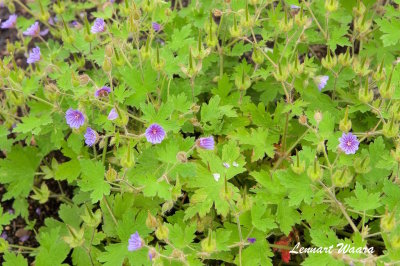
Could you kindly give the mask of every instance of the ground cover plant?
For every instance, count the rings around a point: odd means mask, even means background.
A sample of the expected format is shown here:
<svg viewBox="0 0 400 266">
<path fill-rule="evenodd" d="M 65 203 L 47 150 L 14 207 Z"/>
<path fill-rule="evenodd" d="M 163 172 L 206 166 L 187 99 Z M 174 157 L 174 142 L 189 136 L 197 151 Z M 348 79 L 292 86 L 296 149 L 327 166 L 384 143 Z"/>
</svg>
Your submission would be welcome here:
<svg viewBox="0 0 400 266">
<path fill-rule="evenodd" d="M 104 1 L 0 0 L 0 200 L 0 263 L 7 266 L 16 265 L 54 266 L 59 265 L 390 265 L 400 265 L 400 183 L 399 179 L 400 149 L 399 135 L 400 107 L 399 29 L 400 23 L 399 1 L 372 1 L 330 0 L 300 1 L 246 0 Z"/>
</svg>

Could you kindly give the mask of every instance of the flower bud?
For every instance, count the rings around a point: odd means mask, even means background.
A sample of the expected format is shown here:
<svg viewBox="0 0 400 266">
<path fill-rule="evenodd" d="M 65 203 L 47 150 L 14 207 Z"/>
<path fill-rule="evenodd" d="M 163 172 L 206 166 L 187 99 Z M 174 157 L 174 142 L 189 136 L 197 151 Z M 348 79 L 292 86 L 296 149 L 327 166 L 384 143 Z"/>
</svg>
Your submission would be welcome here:
<svg viewBox="0 0 400 266">
<path fill-rule="evenodd" d="M 162 206 L 162 213 L 164 214 L 172 209 L 174 205 L 174 202 L 171 200 L 169 200 L 165 202 Z"/>
<path fill-rule="evenodd" d="M 314 182 L 317 181 L 321 180 L 321 179 L 323 175 L 323 170 L 320 166 L 317 157 L 316 157 L 313 165 L 308 167 L 307 172 L 308 177 Z"/>
<path fill-rule="evenodd" d="M 285 9 L 285 14 L 284 18 L 280 21 L 279 26 L 280 30 L 284 32 L 285 33 L 289 32 L 293 27 L 293 21 L 292 19 L 288 19 L 288 14 L 286 10 Z"/>
<path fill-rule="evenodd" d="M 321 63 L 324 68 L 329 69 L 333 69 L 337 64 L 337 58 L 335 54 L 332 55 L 330 50 L 328 46 L 327 54 L 326 57 L 321 60 Z"/>
<path fill-rule="evenodd" d="M 394 212 L 393 211 L 390 215 L 386 209 L 385 215 L 381 218 L 381 223 L 380 223 L 382 231 L 383 231 L 387 233 L 391 232 L 395 227 L 396 225 L 396 221 L 394 216 Z"/>
<path fill-rule="evenodd" d="M 357 58 L 356 57 L 353 61 L 353 69 L 355 73 L 359 76 L 364 77 L 362 76 L 367 76 L 370 72 L 369 67 L 369 63 L 367 60 L 367 58 L 365 58 L 361 61 Z"/>
<path fill-rule="evenodd" d="M 108 44 L 107 46 L 106 44 L 105 51 L 105 55 L 110 58 L 113 56 L 113 49 L 112 45 Z"/>
<path fill-rule="evenodd" d="M 353 177 L 349 170 L 346 168 L 342 169 L 344 170 L 337 170 L 334 174 L 332 178 L 332 181 L 335 186 L 341 188 L 347 187 L 350 183 L 352 181 Z"/>
<path fill-rule="evenodd" d="M 336 0 L 326 0 L 325 3 L 325 9 L 329 12 L 331 13 L 337 10 L 339 5 L 339 2 Z"/>
<path fill-rule="evenodd" d="M 81 216 L 82 220 L 84 221 L 87 226 L 95 228 L 99 225 L 102 219 L 102 214 L 100 209 L 97 209 L 95 213 L 93 213 L 91 209 L 86 205 L 84 206 L 86 206 L 85 213 L 85 214 Z"/>
<path fill-rule="evenodd" d="M 87 85 L 90 79 L 90 78 L 87 74 L 83 74 L 79 76 L 79 82 L 81 86 Z"/>
<path fill-rule="evenodd" d="M 303 6 L 304 5 L 302 5 L 299 12 L 298 13 L 295 17 L 295 21 L 296 25 L 300 26 L 298 27 L 304 27 L 302 26 L 308 27 L 309 20 L 307 16 L 304 15 Z"/>
<path fill-rule="evenodd" d="M 341 121 L 340 119 L 339 128 L 342 132 L 346 132 L 346 133 L 350 131 L 352 126 L 352 123 L 350 119 L 348 119 L 348 107 L 346 107 L 345 115 L 343 119 Z"/>
<path fill-rule="evenodd" d="M 63 239 L 71 248 L 75 248 L 83 245 L 85 240 L 84 237 L 84 231 L 83 227 L 78 231 L 77 232 L 74 228 L 67 224 L 67 228 L 69 232 L 69 236 L 63 237 Z"/>
<path fill-rule="evenodd" d="M 300 115 L 298 120 L 301 125 L 307 125 L 307 116 L 303 114 L 304 115 Z"/>
<path fill-rule="evenodd" d="M 278 69 L 273 72 L 274 77 L 277 81 L 282 82 L 286 81 L 288 77 L 288 73 L 287 72 L 282 70 L 282 68 L 281 64 L 278 64 Z"/>
<path fill-rule="evenodd" d="M 379 81 L 383 81 L 385 78 L 385 72 L 383 68 L 384 64 L 384 60 L 383 59 L 378 69 L 378 71 L 374 72 L 373 75 L 374 80 L 378 82 Z"/>
<path fill-rule="evenodd" d="M 114 182 L 116 179 L 118 175 L 117 171 L 112 168 L 110 164 L 109 163 L 109 167 L 106 173 L 106 180 L 110 182 Z"/>
<path fill-rule="evenodd" d="M 318 126 L 321 121 L 322 121 L 323 117 L 322 113 L 320 111 L 316 111 L 314 115 L 314 119 L 316 122 Z"/>
<path fill-rule="evenodd" d="M 163 224 L 157 228 L 155 232 L 155 234 L 157 238 L 157 239 L 162 240 L 167 240 L 169 235 L 169 229 Z"/>
<path fill-rule="evenodd" d="M 253 47 L 252 58 L 253 61 L 258 65 L 262 64 L 264 60 L 264 56 L 262 54 L 258 49 L 257 47 Z"/>
<path fill-rule="evenodd" d="M 188 162 L 187 161 L 187 156 L 186 152 L 182 151 L 181 151 L 177 153 L 176 158 L 179 162 L 184 163 Z"/>
<path fill-rule="evenodd" d="M 249 76 L 245 73 L 244 68 L 241 73 L 241 76 L 240 74 L 236 74 L 235 80 L 235 84 L 237 88 L 241 91 L 247 90 L 251 85 L 251 81 Z"/>
<path fill-rule="evenodd" d="M 156 228 L 158 224 L 157 219 L 149 212 L 151 211 L 148 211 L 148 215 L 146 221 L 146 226 L 150 229 L 154 229 Z"/>
<path fill-rule="evenodd" d="M 64 13 L 65 11 L 65 4 L 63 2 L 59 1 L 57 2 L 59 3 L 54 3 L 53 5 L 53 9 L 56 14 L 59 15 Z"/>
<path fill-rule="evenodd" d="M 112 64 L 110 59 L 109 58 L 105 58 L 103 63 L 102 68 L 104 71 L 108 73 L 111 72 L 112 68 Z"/>
<path fill-rule="evenodd" d="M 229 30 L 232 37 L 235 38 L 240 37 L 242 35 L 242 31 L 241 26 L 240 28 L 237 24 L 236 16 L 234 13 L 234 18 L 233 25 Z"/>
</svg>

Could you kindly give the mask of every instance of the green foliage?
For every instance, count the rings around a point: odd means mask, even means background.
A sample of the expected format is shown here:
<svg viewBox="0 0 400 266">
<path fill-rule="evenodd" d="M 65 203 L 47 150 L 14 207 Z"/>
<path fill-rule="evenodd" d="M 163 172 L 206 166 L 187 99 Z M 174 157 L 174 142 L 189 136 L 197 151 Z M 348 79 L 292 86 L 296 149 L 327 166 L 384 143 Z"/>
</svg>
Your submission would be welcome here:
<svg viewBox="0 0 400 266">
<path fill-rule="evenodd" d="M 15 29 L 1 29 L 13 36 L 0 52 L 0 122 L 0 226 L 4 234 L 0 240 L 0 261 L 5 265 L 113 265 L 284 265 L 398 265 L 400 261 L 400 190 L 399 181 L 400 149 L 398 129 L 400 121 L 399 60 L 400 22 L 399 1 L 349 1 L 345 0 L 281 1 L 260 0 L 216 1 L 58 1 L 43 0 L 39 1 L 6 1 L 5 11 L 18 14 Z M 47 37 L 22 34 L 37 20 L 42 30 L 49 30 Z M 34 46 L 40 47 L 41 59 L 26 66 L 23 56 L 30 57 Z M 340 244 L 355 248 L 374 248 L 374 253 L 341 252 Z M 96 17 L 104 19 L 104 28 L 93 32 Z M 14 239 L 21 231 L 30 233 L 29 241 Z M 332 252 L 311 252 L 315 248 L 330 248 Z M 68 116 L 69 109 L 77 110 L 83 114 Z M 109 87 L 110 92 L 97 92 L 104 86 Z M 310 248 L 310 252 L 302 254 L 299 248 Z M 300 253 L 288 253 L 293 248 Z"/>
</svg>

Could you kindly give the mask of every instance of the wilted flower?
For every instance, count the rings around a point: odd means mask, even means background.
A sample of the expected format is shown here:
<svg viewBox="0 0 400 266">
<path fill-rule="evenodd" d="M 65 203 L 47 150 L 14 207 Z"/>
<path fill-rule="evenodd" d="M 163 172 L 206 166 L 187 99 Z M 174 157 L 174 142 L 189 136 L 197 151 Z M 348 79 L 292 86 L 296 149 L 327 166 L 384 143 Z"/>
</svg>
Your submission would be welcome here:
<svg viewBox="0 0 400 266">
<path fill-rule="evenodd" d="M 137 231 L 136 232 L 136 233 L 131 235 L 130 240 L 129 238 L 128 250 L 131 251 L 135 251 L 143 247 L 143 241 L 140 237 Z"/>
<path fill-rule="evenodd" d="M 356 136 L 355 136 L 350 132 L 347 134 L 343 133 L 341 138 L 339 138 L 340 144 L 339 143 L 339 148 L 343 150 L 345 153 L 346 154 L 356 154 L 354 153 L 358 150 L 359 144 L 359 142 Z"/>
<path fill-rule="evenodd" d="M 247 238 L 247 241 L 252 244 L 255 243 L 256 239 L 257 238 Z"/>
<path fill-rule="evenodd" d="M 160 24 L 156 22 L 152 22 L 152 27 L 155 32 L 157 32 L 161 30 L 161 25 Z"/>
<path fill-rule="evenodd" d="M 166 134 L 163 128 L 159 125 L 154 123 L 155 124 L 152 124 L 146 129 L 145 134 L 147 141 L 153 144 L 157 144 L 162 142 L 162 141 L 165 137 Z"/>
<path fill-rule="evenodd" d="M 41 59 L 40 47 L 39 49 L 39 47 L 34 47 L 36 48 L 33 48 L 31 52 L 30 52 L 28 57 L 27 59 L 27 63 L 30 64 L 37 62 Z"/>
<path fill-rule="evenodd" d="M 118 114 L 115 108 L 112 108 L 110 112 L 109 113 L 108 117 L 106 118 L 111 121 L 112 121 L 118 118 Z"/>
<path fill-rule="evenodd" d="M 4 29 L 10 29 L 15 27 L 16 25 L 17 19 L 17 15 L 13 14 L 11 15 L 10 15 L 8 19 L 1 24 L 1 28 Z"/>
<path fill-rule="evenodd" d="M 329 81 L 329 76 L 320 76 L 316 78 L 316 82 L 319 90 L 320 92 L 327 84 L 328 79 Z"/>
<path fill-rule="evenodd" d="M 39 36 L 40 32 L 40 29 L 39 22 L 35 22 L 34 24 L 30 26 L 27 30 L 22 33 L 27 36 L 31 36 L 34 37 Z"/>
<path fill-rule="evenodd" d="M 97 138 L 97 134 L 94 130 L 89 127 L 88 127 L 85 134 L 84 135 L 86 145 L 91 146 L 95 144 Z"/>
<path fill-rule="evenodd" d="M 214 148 L 214 140 L 212 136 L 208 137 L 199 138 L 196 142 L 196 145 L 200 148 L 204 149 L 213 150 Z"/>
<path fill-rule="evenodd" d="M 111 92 L 111 88 L 106 86 L 103 86 L 103 87 L 97 90 L 96 90 L 94 95 L 96 98 L 100 97 L 109 96 L 107 95 Z"/>
<path fill-rule="evenodd" d="M 220 178 L 220 174 L 218 173 L 213 173 L 213 176 L 216 182 L 217 180 L 217 183 Z"/>
<path fill-rule="evenodd" d="M 103 19 L 101 18 L 97 18 L 94 23 L 92 27 L 91 28 L 91 32 L 95 34 L 98 33 L 104 32 L 105 30 L 105 23 Z"/>
<path fill-rule="evenodd" d="M 71 109 L 68 109 L 65 116 L 67 124 L 72 128 L 78 128 L 84 124 L 85 120 L 83 113 L 82 113 L 78 110 L 74 110 L 70 108 Z"/>
</svg>

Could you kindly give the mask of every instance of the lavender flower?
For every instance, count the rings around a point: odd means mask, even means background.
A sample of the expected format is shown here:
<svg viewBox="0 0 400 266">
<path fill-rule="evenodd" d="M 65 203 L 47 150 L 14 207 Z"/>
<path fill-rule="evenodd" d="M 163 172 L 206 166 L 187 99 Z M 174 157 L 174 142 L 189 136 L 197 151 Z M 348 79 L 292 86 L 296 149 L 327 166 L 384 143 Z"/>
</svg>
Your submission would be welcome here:
<svg viewBox="0 0 400 266">
<path fill-rule="evenodd" d="M 103 19 L 101 18 L 97 18 L 94 23 L 92 27 L 91 28 L 91 32 L 95 34 L 98 33 L 104 32 L 105 30 L 105 25 L 106 25 Z"/>
<path fill-rule="evenodd" d="M 153 144 L 157 144 L 162 142 L 162 141 L 165 137 L 166 134 L 164 130 L 160 125 L 156 124 L 152 124 L 146 129 L 145 134 L 147 141 Z"/>
<path fill-rule="evenodd" d="M 256 239 L 257 238 L 247 238 L 247 241 L 252 244 L 255 243 Z"/>
<path fill-rule="evenodd" d="M 40 29 L 39 22 L 35 22 L 34 24 L 30 26 L 27 30 L 22 33 L 27 36 L 35 37 L 39 36 L 40 32 Z"/>
<path fill-rule="evenodd" d="M 41 210 L 38 206 L 35 210 L 35 212 L 39 217 L 41 214 Z"/>
<path fill-rule="evenodd" d="M 238 167 L 240 165 L 235 161 L 231 164 L 235 167 Z"/>
<path fill-rule="evenodd" d="M 196 145 L 200 148 L 209 150 L 213 150 L 214 148 L 214 140 L 212 136 L 208 137 L 199 138 L 196 142 Z"/>
<path fill-rule="evenodd" d="M 110 112 L 109 113 L 108 117 L 106 118 L 111 121 L 112 121 L 118 118 L 118 114 L 115 108 L 112 108 Z"/>
<path fill-rule="evenodd" d="M 218 182 L 220 178 L 220 174 L 218 173 L 213 173 L 213 176 L 216 182 L 217 181 Z"/>
<path fill-rule="evenodd" d="M 36 48 L 33 48 L 31 52 L 30 52 L 28 57 L 27 59 L 27 63 L 30 64 L 38 62 L 41 58 L 40 48 L 38 47 L 34 47 Z"/>
<path fill-rule="evenodd" d="M 89 127 L 88 127 L 85 134 L 84 135 L 86 145 L 88 145 L 90 147 L 94 145 L 96 141 L 97 137 L 97 135 L 96 131 L 95 131 Z"/>
<path fill-rule="evenodd" d="M 341 138 L 339 138 L 340 144 L 339 143 L 339 148 L 343 150 L 345 153 L 346 154 L 355 154 L 359 147 L 359 142 L 356 136 L 355 136 L 350 132 L 347 134 L 343 133 Z"/>
<path fill-rule="evenodd" d="M 29 238 L 29 234 L 24 234 L 26 235 L 23 235 L 18 239 L 22 242 L 24 242 L 28 240 Z"/>
<path fill-rule="evenodd" d="M 329 81 L 329 76 L 325 76 L 327 75 L 323 76 L 320 76 L 316 78 L 317 85 L 320 92 L 327 84 L 328 79 Z"/>
<path fill-rule="evenodd" d="M 225 162 L 224 161 L 223 166 L 226 168 L 230 168 L 230 167 L 229 163 Z"/>
<path fill-rule="evenodd" d="M 107 95 L 111 92 L 111 88 L 106 86 L 103 86 L 103 87 L 97 90 L 96 91 L 94 95 L 96 98 L 101 97 L 109 96 Z"/>
<path fill-rule="evenodd" d="M 4 29 L 10 29 L 15 27 L 16 25 L 17 19 L 17 15 L 13 14 L 11 15 L 10 15 L 8 19 L 1 24 L 1 28 Z"/>
<path fill-rule="evenodd" d="M 143 241 L 140 237 L 137 231 L 136 232 L 136 233 L 131 235 L 128 246 L 128 251 L 135 251 L 143 247 Z"/>
<path fill-rule="evenodd" d="M 83 113 L 82 113 L 78 110 L 74 110 L 70 108 L 71 109 L 68 109 L 65 116 L 67 124 L 72 128 L 78 128 L 84 124 L 85 120 Z"/>
<path fill-rule="evenodd" d="M 152 27 L 155 32 L 159 32 L 161 29 L 161 25 L 160 24 L 156 22 L 152 22 Z"/>
<path fill-rule="evenodd" d="M 4 230 L 0 236 L 2 238 L 5 240 L 8 238 L 7 232 L 5 231 Z"/>
<path fill-rule="evenodd" d="M 290 4 L 290 8 L 294 10 L 300 9 L 300 7 L 296 5 L 292 4 L 291 6 Z"/>
</svg>

